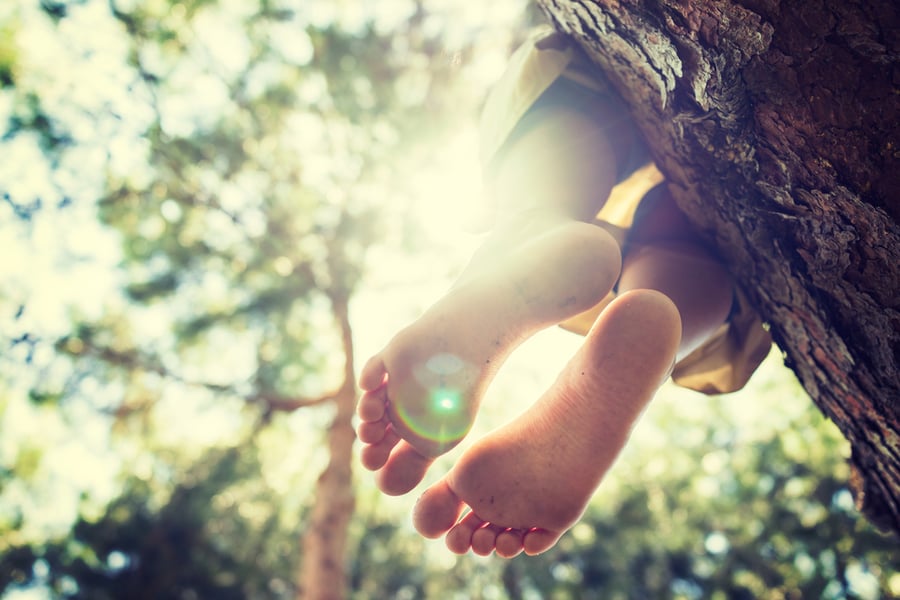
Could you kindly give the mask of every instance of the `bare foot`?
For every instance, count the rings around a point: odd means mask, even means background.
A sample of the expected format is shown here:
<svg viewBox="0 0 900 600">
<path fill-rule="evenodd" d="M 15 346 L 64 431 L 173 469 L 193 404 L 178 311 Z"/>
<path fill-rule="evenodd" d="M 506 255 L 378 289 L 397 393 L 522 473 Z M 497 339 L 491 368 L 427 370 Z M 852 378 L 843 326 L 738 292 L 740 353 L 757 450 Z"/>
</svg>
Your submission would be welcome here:
<svg viewBox="0 0 900 600">
<path fill-rule="evenodd" d="M 546 551 L 579 519 L 597 486 L 625 443 L 634 424 L 671 369 L 680 338 L 681 324 L 676 306 L 662 293 L 639 289 L 619 296 L 601 315 L 579 352 L 572 358 L 555 383 L 528 412 L 473 444 L 444 478 L 426 490 L 414 510 L 414 525 L 423 536 L 433 538 L 446 534 L 446 542 L 451 551 L 462 554 L 470 549 L 484 556 L 495 550 L 499 556 L 512 557 L 520 553 L 537 554 Z M 458 521 L 466 506 L 472 510 Z"/>
<path fill-rule="evenodd" d="M 592 307 L 606 295 L 620 273 L 620 254 L 616 242 L 599 227 L 570 221 L 556 225 L 520 244 L 493 241 L 492 252 L 479 255 L 455 287 L 419 319 L 396 335 L 382 352 L 370 359 L 360 374 L 360 386 L 365 392 L 358 405 L 363 466 L 378 472 L 376 482 L 384 493 L 396 495 L 408 492 L 420 482 L 434 458 L 454 447 L 469 431 L 486 386 L 511 350 L 533 333 Z M 500 247 L 506 249 L 502 255 L 493 251 Z M 484 254 L 493 254 L 492 263 Z"/>
</svg>

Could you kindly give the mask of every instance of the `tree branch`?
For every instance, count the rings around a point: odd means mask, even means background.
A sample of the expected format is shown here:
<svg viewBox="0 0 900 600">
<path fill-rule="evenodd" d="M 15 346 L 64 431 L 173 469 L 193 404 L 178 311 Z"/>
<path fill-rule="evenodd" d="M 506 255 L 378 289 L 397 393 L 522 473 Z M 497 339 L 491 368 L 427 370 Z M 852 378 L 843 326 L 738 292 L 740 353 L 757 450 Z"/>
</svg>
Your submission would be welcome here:
<svg viewBox="0 0 900 600">
<path fill-rule="evenodd" d="M 264 405 L 269 412 L 284 412 L 289 413 L 304 408 L 321 405 L 333 401 L 338 395 L 340 391 L 335 391 L 315 397 L 284 396 L 271 392 L 259 392 L 245 398 L 246 402 L 256 403 Z"/>
<path fill-rule="evenodd" d="M 79 339 L 77 344 L 72 343 L 73 338 L 64 338 L 57 343 L 57 348 L 61 351 L 75 357 L 91 356 L 111 365 L 129 371 L 142 370 L 193 387 L 200 387 L 219 394 L 229 394 L 242 399 L 248 404 L 257 404 L 263 406 L 267 415 L 277 412 L 289 413 L 301 409 L 324 404 L 332 401 L 345 389 L 343 384 L 335 391 L 316 396 L 284 396 L 272 391 L 259 390 L 249 394 L 240 392 L 236 386 L 193 380 L 187 378 L 161 364 L 152 357 L 145 355 L 134 349 L 120 350 L 98 345 L 86 340 Z"/>
</svg>

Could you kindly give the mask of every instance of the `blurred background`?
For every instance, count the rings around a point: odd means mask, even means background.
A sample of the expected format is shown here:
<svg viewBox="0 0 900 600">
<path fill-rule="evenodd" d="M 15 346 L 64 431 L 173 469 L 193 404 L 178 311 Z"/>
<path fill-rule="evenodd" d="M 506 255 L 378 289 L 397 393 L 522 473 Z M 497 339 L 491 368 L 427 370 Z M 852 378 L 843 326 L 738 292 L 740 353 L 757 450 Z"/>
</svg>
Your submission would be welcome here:
<svg viewBox="0 0 900 600">
<path fill-rule="evenodd" d="M 525 0 L 480 3 L 449 0 L 11 0 L 0 4 L 0 597 L 7 599 L 90 598 L 298 598 L 319 576 L 339 598 L 811 598 L 872 600 L 900 596 L 897 541 L 877 533 L 858 516 L 846 484 L 848 445 L 814 407 L 775 350 L 745 390 L 720 398 L 665 387 L 580 523 L 546 555 L 505 560 L 455 555 L 416 534 L 408 517 L 416 494 L 386 499 L 359 465 L 351 430 L 357 366 L 447 289 L 477 244 L 488 216 L 480 190 L 476 125 L 479 103 L 539 11 Z M 554 329 L 538 335 L 514 355 L 490 391 L 471 438 L 500 425 L 537 398 L 577 346 L 581 338 Z M 310 566 L 324 551 L 341 555 L 328 574 Z M 446 470 L 465 444 L 437 462 L 423 486 Z"/>
</svg>

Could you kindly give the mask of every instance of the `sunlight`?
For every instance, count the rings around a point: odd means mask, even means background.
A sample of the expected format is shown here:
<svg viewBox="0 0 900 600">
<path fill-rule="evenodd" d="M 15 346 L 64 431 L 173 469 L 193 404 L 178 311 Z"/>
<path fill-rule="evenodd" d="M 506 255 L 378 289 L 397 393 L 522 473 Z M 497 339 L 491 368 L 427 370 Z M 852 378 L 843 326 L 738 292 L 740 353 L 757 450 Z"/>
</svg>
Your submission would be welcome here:
<svg viewBox="0 0 900 600">
<path fill-rule="evenodd" d="M 485 222 L 489 217 L 490 209 L 483 190 L 475 125 L 473 123 L 438 144 L 431 169 L 413 174 L 413 183 L 420 199 L 412 208 L 417 222 L 436 245 L 446 245 L 451 252 L 458 248 L 457 258 L 471 251 L 476 240 L 471 234 L 481 233 Z"/>
<path fill-rule="evenodd" d="M 0 463 L 4 468 L 21 467 L 21 461 L 28 460 L 29 453 L 34 453 L 33 471 L 27 478 L 15 480 L 4 493 L 4 503 L 0 512 L 0 520 L 10 519 L 16 510 L 25 518 L 17 536 L 23 540 L 65 532 L 79 511 L 103 505 L 118 492 L 114 474 L 121 465 L 119 457 L 109 452 L 107 447 L 108 427 L 89 409 L 77 417 L 82 436 L 73 438 L 63 415 L 51 407 L 36 407 L 27 402 L 28 395 L 15 387 L 4 389 L 0 402 L 2 407 L 0 423 Z"/>
<path fill-rule="evenodd" d="M 166 133 L 174 137 L 187 137 L 197 130 L 209 127 L 220 118 L 230 102 L 229 90 L 221 78 L 204 71 L 197 65 L 190 63 L 183 63 L 165 80 L 168 91 L 160 100 L 161 113 L 163 117 L 161 124 Z"/>
<path fill-rule="evenodd" d="M 16 329 L 25 327 L 37 332 L 57 334 L 66 330 L 70 319 L 69 311 L 73 309 L 92 318 L 98 318 L 117 295 L 118 276 L 112 267 L 120 254 L 120 241 L 112 232 L 99 226 L 91 210 L 68 210 L 63 213 L 47 208 L 39 221 L 27 228 L 14 219 L 5 219 L 0 228 L 0 237 L 6 256 L 0 263 L 0 278 L 8 284 L 4 295 L 26 307 Z"/>
<path fill-rule="evenodd" d="M 250 57 L 251 48 L 244 23 L 240 21 L 241 15 L 230 9 L 222 10 L 210 5 L 203 10 L 192 20 L 194 36 L 201 47 L 195 51 L 201 68 L 211 70 L 220 78 L 231 78 L 243 71 Z M 195 100 L 200 98 L 206 94 L 197 94 Z M 302 48 L 302 43 L 297 46 Z"/>
<path fill-rule="evenodd" d="M 38 197 L 51 198 L 57 197 L 57 193 L 52 184 L 53 179 L 50 168 L 40 148 L 40 141 L 37 134 L 19 134 L 11 141 L 3 159 L 0 163 L 0 179 L 3 183 L 6 192 L 13 198 L 34 198 Z"/>
<path fill-rule="evenodd" d="M 304 66 L 310 63 L 314 55 L 314 49 L 310 35 L 303 29 L 298 27 L 296 23 L 285 22 L 273 25 L 270 29 L 270 42 L 284 60 L 297 66 Z"/>
</svg>

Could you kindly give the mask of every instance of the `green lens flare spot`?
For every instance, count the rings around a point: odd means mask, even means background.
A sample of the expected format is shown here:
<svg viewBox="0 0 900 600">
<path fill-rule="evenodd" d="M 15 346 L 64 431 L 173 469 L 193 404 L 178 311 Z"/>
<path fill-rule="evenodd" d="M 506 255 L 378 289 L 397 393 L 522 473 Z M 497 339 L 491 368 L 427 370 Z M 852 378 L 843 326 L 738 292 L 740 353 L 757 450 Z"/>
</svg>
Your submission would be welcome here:
<svg viewBox="0 0 900 600">
<path fill-rule="evenodd" d="M 460 393 L 456 390 L 444 388 L 439 388 L 431 392 L 430 397 L 430 405 L 433 412 L 440 415 L 452 415 L 458 413 L 462 407 L 462 398 Z"/>
<path fill-rule="evenodd" d="M 467 410 L 463 394 L 458 390 L 452 388 L 438 387 L 426 392 L 419 406 L 407 406 L 403 403 L 398 403 L 393 406 L 397 416 L 405 427 L 417 435 L 436 442 L 450 444 L 458 441 L 465 436 L 471 426 L 471 417 Z"/>
</svg>

